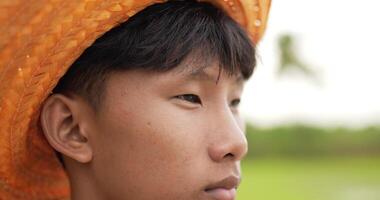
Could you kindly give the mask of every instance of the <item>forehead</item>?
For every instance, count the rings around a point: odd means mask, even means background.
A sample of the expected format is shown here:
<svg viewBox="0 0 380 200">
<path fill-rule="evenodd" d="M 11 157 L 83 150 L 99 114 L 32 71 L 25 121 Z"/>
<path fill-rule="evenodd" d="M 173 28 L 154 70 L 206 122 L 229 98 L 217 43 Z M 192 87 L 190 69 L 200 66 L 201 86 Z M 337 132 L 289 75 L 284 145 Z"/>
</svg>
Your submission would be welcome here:
<svg viewBox="0 0 380 200">
<path fill-rule="evenodd" d="M 125 90 L 130 92 L 135 91 L 142 94 L 148 91 L 155 92 L 162 90 L 168 90 L 172 89 L 174 90 L 188 88 L 195 88 L 205 87 L 209 89 L 216 88 L 222 89 L 224 88 L 229 90 L 231 89 L 240 91 L 243 87 L 245 81 L 241 75 L 229 75 L 222 70 L 215 61 L 212 65 L 201 67 L 197 65 L 178 66 L 178 68 L 164 72 L 157 72 L 142 70 L 130 70 L 119 73 L 114 73 L 107 82 L 107 90 L 115 91 L 115 90 Z"/>
<path fill-rule="evenodd" d="M 214 64 L 204 68 L 197 67 L 184 69 L 176 69 L 165 72 L 157 72 L 142 70 L 130 70 L 114 73 L 108 77 L 105 85 L 104 96 L 104 104 L 102 107 L 122 106 L 125 102 L 141 104 L 151 103 L 159 99 L 166 98 L 173 95 L 177 95 L 181 93 L 194 93 L 203 92 L 203 94 L 214 95 L 219 97 L 227 95 L 239 95 L 243 91 L 245 80 L 239 76 L 229 76 L 225 73 L 219 71 L 220 67 L 215 62 Z"/>
<path fill-rule="evenodd" d="M 133 85 L 133 88 L 138 87 L 141 91 L 150 88 L 179 88 L 183 86 L 188 87 L 192 85 L 196 86 L 200 86 L 200 84 L 206 84 L 210 86 L 214 86 L 223 87 L 229 85 L 228 88 L 232 87 L 238 89 L 244 87 L 245 80 L 241 72 L 237 73 L 227 73 L 216 59 L 200 59 L 197 56 L 193 57 L 187 58 L 177 66 L 167 71 L 160 71 L 141 69 L 137 69 L 129 70 L 113 73 L 112 74 L 107 82 L 107 87 L 119 85 L 120 87 L 129 88 Z"/>
<path fill-rule="evenodd" d="M 180 77 L 185 80 L 192 81 L 194 80 L 214 82 L 216 85 L 222 79 L 226 79 L 231 80 L 235 83 L 240 84 L 244 84 L 245 80 L 240 70 L 236 72 L 231 73 L 226 71 L 217 59 L 202 59 L 200 60 L 195 57 L 190 57 L 183 62 L 175 68 L 170 71 L 174 74 Z"/>
</svg>

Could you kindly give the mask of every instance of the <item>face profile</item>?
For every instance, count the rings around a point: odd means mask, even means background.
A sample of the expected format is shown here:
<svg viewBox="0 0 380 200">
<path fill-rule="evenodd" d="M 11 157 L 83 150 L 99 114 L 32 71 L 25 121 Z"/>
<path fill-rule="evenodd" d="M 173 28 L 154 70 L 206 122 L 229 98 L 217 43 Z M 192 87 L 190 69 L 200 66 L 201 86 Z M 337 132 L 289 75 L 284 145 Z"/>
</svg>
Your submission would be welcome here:
<svg viewBox="0 0 380 200">
<path fill-rule="evenodd" d="M 230 76 L 223 72 L 219 75 L 219 68 L 216 62 L 207 68 L 192 70 L 180 69 L 165 73 L 148 73 L 138 70 L 112 74 L 106 83 L 104 100 L 96 113 L 83 101 L 79 100 L 78 106 L 72 106 L 73 113 L 81 113 L 78 120 L 74 119 L 62 119 L 62 127 L 75 127 L 71 134 L 77 134 L 82 136 L 64 136 L 60 138 L 70 138 L 56 145 L 59 151 L 71 138 L 87 137 L 74 148 L 66 149 L 72 157 L 65 156 L 65 161 L 71 164 L 73 173 L 68 175 L 77 181 L 76 185 L 85 185 L 79 177 L 85 174 L 94 179 L 88 181 L 100 184 L 109 199 L 116 199 L 120 196 L 127 196 L 136 199 L 151 199 L 155 198 L 178 199 L 233 199 L 241 177 L 240 168 L 240 161 L 247 152 L 247 143 L 244 133 L 243 123 L 239 115 L 238 106 L 243 88 L 243 79 L 239 76 Z M 89 165 L 85 171 L 72 160 L 80 157 L 87 157 L 92 159 L 78 161 Z M 75 149 L 81 149 L 80 145 L 89 152 L 79 152 L 88 156 L 75 156 Z M 54 109 L 54 105 L 48 99 L 47 104 L 53 105 L 50 109 Z M 68 101 L 76 101 L 77 97 L 73 97 Z M 61 115 L 52 113 L 52 117 Z M 79 121 L 76 125 L 72 125 L 75 121 Z M 50 139 L 55 142 L 60 139 Z M 66 110 L 71 110 L 68 105 Z"/>
<path fill-rule="evenodd" d="M 239 106 L 245 83 L 251 76 L 256 65 L 255 44 L 262 36 L 270 3 L 260 4 L 253 8 L 244 1 L 237 5 L 222 0 L 210 1 L 118 1 L 76 1 L 64 3 L 58 0 L 45 5 L 36 4 L 26 8 L 22 19 L 33 19 L 23 30 L 18 25 L 12 28 L 6 38 L 15 38 L 15 47 L 21 47 L 16 57 L 10 43 L 6 43 L 4 51 L 0 48 L 0 81 L 8 79 L 13 90 L 0 86 L 0 112 L 7 111 L 2 123 L 9 124 L 3 132 L 4 139 L 0 141 L 0 153 L 6 162 L 0 170 L 0 198 L 19 199 L 27 196 L 33 199 L 151 200 L 155 199 L 180 200 L 234 200 L 242 177 L 240 162 L 247 154 L 248 146 L 245 131 L 245 124 L 239 113 Z M 258 6 L 264 12 L 239 12 L 245 10 L 257 10 Z M 262 26 L 252 26 L 256 20 L 263 20 Z M 23 37 L 31 32 L 41 38 Z M 2 93 L 9 98 L 5 102 Z"/>
</svg>

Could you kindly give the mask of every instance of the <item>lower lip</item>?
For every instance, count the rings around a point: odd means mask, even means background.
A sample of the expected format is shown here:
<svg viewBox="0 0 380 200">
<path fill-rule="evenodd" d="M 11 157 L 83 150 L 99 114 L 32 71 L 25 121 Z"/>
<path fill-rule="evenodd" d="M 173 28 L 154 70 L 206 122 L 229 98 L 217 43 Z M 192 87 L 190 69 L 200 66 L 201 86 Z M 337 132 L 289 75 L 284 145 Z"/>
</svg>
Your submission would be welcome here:
<svg viewBox="0 0 380 200">
<path fill-rule="evenodd" d="M 216 188 L 217 189 L 213 189 L 205 191 L 212 199 L 219 200 L 234 200 L 236 195 L 236 189 L 234 188 L 232 189 Z"/>
</svg>

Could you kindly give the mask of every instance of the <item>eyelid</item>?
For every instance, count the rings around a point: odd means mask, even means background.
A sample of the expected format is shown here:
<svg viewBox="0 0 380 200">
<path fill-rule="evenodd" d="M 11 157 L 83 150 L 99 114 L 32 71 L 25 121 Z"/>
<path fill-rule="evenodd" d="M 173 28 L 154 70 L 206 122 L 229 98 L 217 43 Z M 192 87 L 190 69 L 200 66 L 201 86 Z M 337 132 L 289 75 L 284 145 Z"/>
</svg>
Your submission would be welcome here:
<svg viewBox="0 0 380 200">
<path fill-rule="evenodd" d="M 240 105 L 241 99 L 239 98 L 235 98 L 237 99 L 233 99 L 230 104 L 230 106 L 234 107 L 238 107 Z"/>
<path fill-rule="evenodd" d="M 194 94 L 180 94 L 182 95 L 178 95 L 173 98 L 177 98 L 181 100 L 186 101 L 193 104 L 198 104 L 202 105 L 202 102 L 199 96 Z"/>
</svg>

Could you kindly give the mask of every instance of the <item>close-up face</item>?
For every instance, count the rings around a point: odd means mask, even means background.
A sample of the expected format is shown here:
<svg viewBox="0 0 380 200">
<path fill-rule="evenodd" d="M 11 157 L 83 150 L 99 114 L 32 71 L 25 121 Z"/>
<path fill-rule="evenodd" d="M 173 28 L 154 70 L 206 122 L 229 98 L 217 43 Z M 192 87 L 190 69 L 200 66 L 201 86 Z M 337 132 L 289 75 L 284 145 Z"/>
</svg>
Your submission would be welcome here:
<svg viewBox="0 0 380 200">
<path fill-rule="evenodd" d="M 141 70 L 136 70 L 113 73 L 107 80 L 102 102 L 98 111 L 91 117 L 93 121 L 89 131 L 88 141 L 91 146 L 93 154 L 90 164 L 90 173 L 106 199 L 195 199 L 234 199 L 236 190 L 241 177 L 240 170 L 240 161 L 247 152 L 247 143 L 244 132 L 244 124 L 240 118 L 237 107 L 241 96 L 244 81 L 239 76 L 229 76 L 224 72 L 219 73 L 219 66 L 215 63 L 203 69 L 175 69 L 168 72 L 149 72 Z"/>
<path fill-rule="evenodd" d="M 256 48 L 265 31 L 271 0 L 234 1 L 218 0 L 96 0 L 92 1 L 82 0 L 70 1 L 58 0 L 25 5 L 26 0 L 20 0 L 13 4 L 0 5 L 0 23 L 4 31 L 0 40 L 0 159 L 0 199 L 141 200 L 235 200 L 242 177 L 240 163 L 249 150 L 245 130 L 251 130 L 251 126 L 240 117 L 239 108 L 245 82 L 251 77 L 257 65 Z M 239 191 L 239 197 L 244 191 L 244 184 Z M 15 20 L 8 20 L 9 16 L 15 16 Z"/>
</svg>

